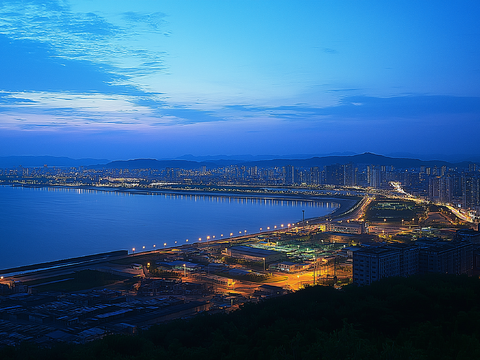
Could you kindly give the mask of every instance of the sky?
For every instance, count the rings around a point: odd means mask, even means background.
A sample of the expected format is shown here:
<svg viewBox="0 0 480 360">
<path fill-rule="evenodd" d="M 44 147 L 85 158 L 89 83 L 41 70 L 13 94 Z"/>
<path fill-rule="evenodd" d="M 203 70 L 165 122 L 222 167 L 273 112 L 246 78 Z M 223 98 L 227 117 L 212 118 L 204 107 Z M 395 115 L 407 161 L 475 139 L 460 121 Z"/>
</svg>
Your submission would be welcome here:
<svg viewBox="0 0 480 360">
<path fill-rule="evenodd" d="M 328 1 L 172 0 L 0 0 L 0 156 L 39 155 L 117 159 L 150 158 L 173 158 L 183 155 L 266 155 L 356 153 L 443 155 L 461 154 L 480 155 L 479 137 L 480 129 L 480 1 L 441 1 L 407 0 L 403 1 L 333 0 Z"/>
</svg>

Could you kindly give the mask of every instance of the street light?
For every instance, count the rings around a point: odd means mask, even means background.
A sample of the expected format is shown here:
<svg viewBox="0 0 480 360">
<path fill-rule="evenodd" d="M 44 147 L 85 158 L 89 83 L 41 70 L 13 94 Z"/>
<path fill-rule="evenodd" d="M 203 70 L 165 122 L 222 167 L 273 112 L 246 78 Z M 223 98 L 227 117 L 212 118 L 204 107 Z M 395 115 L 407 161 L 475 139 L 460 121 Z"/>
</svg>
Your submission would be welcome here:
<svg viewBox="0 0 480 360">
<path fill-rule="evenodd" d="M 186 264 L 183 264 L 184 270 L 184 277 L 186 277 Z"/>
<path fill-rule="evenodd" d="M 132 252 L 135 253 L 135 248 L 132 248 Z"/>
</svg>

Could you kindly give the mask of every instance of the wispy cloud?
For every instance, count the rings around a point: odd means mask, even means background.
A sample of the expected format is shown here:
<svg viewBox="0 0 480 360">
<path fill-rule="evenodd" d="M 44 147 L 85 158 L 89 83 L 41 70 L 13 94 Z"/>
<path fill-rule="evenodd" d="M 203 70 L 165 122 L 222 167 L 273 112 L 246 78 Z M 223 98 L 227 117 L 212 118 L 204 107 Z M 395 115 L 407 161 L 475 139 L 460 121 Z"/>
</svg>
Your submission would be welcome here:
<svg viewBox="0 0 480 360">
<path fill-rule="evenodd" d="M 134 76 L 144 75 L 158 72 L 164 68 L 162 51 L 139 46 L 136 41 L 147 33 L 151 35 L 154 33 L 163 34 L 161 29 L 163 13 L 146 14 L 131 12 L 118 15 L 119 21 L 114 24 L 112 20 L 90 12 L 86 13 L 72 12 L 67 2 L 61 1 L 27 1 L 3 0 L 0 5 L 0 32 L 10 41 L 29 41 L 29 47 L 37 47 L 38 51 L 43 51 L 42 56 L 43 64 L 56 63 L 64 61 L 77 62 L 82 61 L 86 64 L 95 65 L 96 71 L 104 73 L 105 83 L 112 85 L 129 85 L 133 88 L 136 84 Z M 2 54 L 8 52 L 4 50 Z"/>
</svg>

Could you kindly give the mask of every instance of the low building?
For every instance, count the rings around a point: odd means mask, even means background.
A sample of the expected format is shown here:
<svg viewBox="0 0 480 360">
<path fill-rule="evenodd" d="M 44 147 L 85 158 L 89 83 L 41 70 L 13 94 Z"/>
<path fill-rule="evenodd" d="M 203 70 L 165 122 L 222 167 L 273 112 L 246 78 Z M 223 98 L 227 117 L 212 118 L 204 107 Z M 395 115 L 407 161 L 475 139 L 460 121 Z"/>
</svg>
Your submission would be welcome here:
<svg viewBox="0 0 480 360">
<path fill-rule="evenodd" d="M 264 285 L 259 286 L 257 290 L 253 293 L 257 296 L 259 296 L 274 297 L 284 295 L 288 293 L 288 290 L 278 286 L 276 286 L 264 284 Z"/>
<path fill-rule="evenodd" d="M 359 285 L 368 285 L 375 281 L 379 280 L 386 277 L 395 276 L 400 276 L 400 258 L 401 254 L 398 250 L 385 247 L 376 247 L 374 248 L 364 248 L 353 253 L 353 282 Z"/>
<path fill-rule="evenodd" d="M 364 234 L 365 232 L 365 227 L 364 223 L 344 222 L 328 222 L 326 225 L 326 231 L 333 232 L 349 234 Z"/>
<path fill-rule="evenodd" d="M 232 246 L 234 247 L 227 248 L 222 252 L 223 254 L 231 257 L 243 259 L 256 262 L 265 261 L 265 263 L 269 263 L 279 261 L 286 257 L 282 252 L 271 250 L 260 249 L 247 246 Z"/>
<path fill-rule="evenodd" d="M 296 263 L 288 261 L 285 261 L 275 264 L 275 268 L 279 271 L 288 272 L 292 272 L 304 270 L 310 266 L 310 264 L 301 263 Z"/>
<path fill-rule="evenodd" d="M 459 229 L 461 230 L 457 230 L 455 237 L 458 240 L 467 240 L 474 244 L 480 244 L 480 231 L 478 231 L 470 229 Z"/>
</svg>

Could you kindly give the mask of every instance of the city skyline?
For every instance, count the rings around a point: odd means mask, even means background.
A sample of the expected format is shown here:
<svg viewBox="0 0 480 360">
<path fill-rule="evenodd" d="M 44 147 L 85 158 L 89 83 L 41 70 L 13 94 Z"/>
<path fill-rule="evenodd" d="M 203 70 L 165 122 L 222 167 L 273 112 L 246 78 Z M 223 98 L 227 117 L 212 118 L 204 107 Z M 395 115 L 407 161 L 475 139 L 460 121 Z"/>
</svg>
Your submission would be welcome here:
<svg viewBox="0 0 480 360">
<path fill-rule="evenodd" d="M 476 19 L 480 13 L 480 5 L 472 1 L 450 3 L 404 2 L 397 4 L 372 1 L 316 2 L 296 3 L 292 1 L 261 3 L 250 1 L 168 2 L 86 1 L 7 1 L 0 3 L 0 156 L 41 155 L 119 159 L 144 158 L 173 158 L 185 155 L 233 155 L 363 153 L 433 155 L 480 155 L 476 141 L 480 125 L 480 49 L 475 46 L 479 33 Z"/>
</svg>

